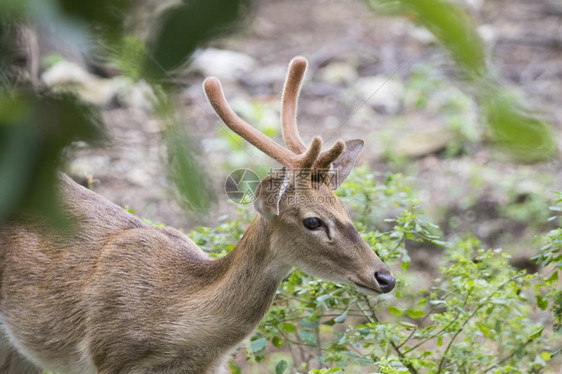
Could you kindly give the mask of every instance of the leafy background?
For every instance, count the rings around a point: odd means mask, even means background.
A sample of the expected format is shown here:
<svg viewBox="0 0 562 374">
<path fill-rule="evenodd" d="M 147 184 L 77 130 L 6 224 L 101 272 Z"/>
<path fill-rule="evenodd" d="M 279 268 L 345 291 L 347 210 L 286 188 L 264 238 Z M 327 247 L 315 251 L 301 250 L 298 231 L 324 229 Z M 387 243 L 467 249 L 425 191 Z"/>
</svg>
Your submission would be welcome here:
<svg viewBox="0 0 562 374">
<path fill-rule="evenodd" d="M 0 221 L 19 209 L 31 209 L 64 226 L 64 218 L 57 214 L 53 186 L 58 166 L 105 197 L 152 221 L 192 230 L 192 238 L 218 257 L 234 247 L 253 211 L 247 206 L 240 214 L 221 192 L 225 175 L 236 168 L 249 167 L 264 176 L 274 164 L 225 130 L 206 103 L 200 85 L 205 75 L 219 75 L 234 109 L 265 133 L 278 139 L 278 99 L 288 60 L 299 53 L 311 61 L 299 109 L 299 122 L 305 141 L 318 133 L 329 140 L 363 137 L 368 145 L 353 179 L 339 192 L 353 212 L 356 224 L 372 247 L 390 263 L 399 278 L 399 287 L 389 298 L 367 299 L 340 285 L 320 282 L 296 271 L 283 283 L 275 306 L 253 338 L 241 348 L 231 366 L 232 372 L 519 372 L 556 372 L 560 366 L 560 295 L 559 289 L 560 235 L 555 190 L 562 190 L 558 145 L 562 118 L 559 27 L 562 10 L 557 2 L 488 1 L 282 1 L 235 2 L 195 1 L 162 4 L 158 2 L 26 1 L 7 0 L 0 3 Z"/>
</svg>

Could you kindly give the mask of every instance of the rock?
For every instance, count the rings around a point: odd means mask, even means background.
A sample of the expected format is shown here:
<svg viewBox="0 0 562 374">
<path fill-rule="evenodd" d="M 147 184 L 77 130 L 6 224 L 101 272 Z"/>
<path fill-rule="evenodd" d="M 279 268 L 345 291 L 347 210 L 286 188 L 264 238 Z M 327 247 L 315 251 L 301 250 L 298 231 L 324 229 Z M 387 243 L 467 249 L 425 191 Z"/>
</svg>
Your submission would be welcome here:
<svg viewBox="0 0 562 374">
<path fill-rule="evenodd" d="M 483 6 L 484 0 L 465 0 L 467 5 L 474 10 L 477 11 L 481 10 Z"/>
<path fill-rule="evenodd" d="M 274 65 L 269 65 L 257 67 L 251 71 L 245 74 L 242 80 L 250 86 L 254 86 L 254 88 L 260 87 L 264 87 L 279 84 L 279 82 L 283 82 L 286 76 L 287 72 L 287 64 L 272 64 Z"/>
<path fill-rule="evenodd" d="M 384 76 L 371 76 L 369 77 L 363 77 L 358 79 L 354 87 L 360 99 L 367 101 L 377 112 L 384 114 L 389 114 L 393 115 L 398 113 L 402 106 L 402 100 L 404 93 L 404 86 L 400 81 Z"/>
<path fill-rule="evenodd" d="M 411 158 L 417 158 L 436 153 L 445 149 L 449 143 L 453 141 L 456 137 L 455 133 L 447 129 L 439 127 L 434 127 L 414 132 L 404 135 L 396 141 L 392 149 L 395 154 Z"/>
<path fill-rule="evenodd" d="M 75 154 L 74 156 L 67 166 L 67 171 L 69 174 L 81 177 L 85 177 L 95 175 L 98 177 L 105 176 L 110 169 L 111 160 L 109 155 L 103 154 L 98 155 L 94 154 L 90 155 L 85 154 L 81 156 Z"/>
<path fill-rule="evenodd" d="M 321 69 L 319 73 L 320 79 L 326 82 L 334 84 L 344 84 L 348 85 L 354 82 L 358 79 L 358 75 L 356 70 L 353 66 L 348 63 L 342 62 L 334 62 L 329 64 L 325 67 Z"/>
<path fill-rule="evenodd" d="M 498 33 L 495 27 L 491 25 L 485 24 L 483 25 L 478 26 L 477 30 L 478 34 L 480 37 L 485 43 L 485 44 L 493 46 L 496 42 L 498 39 Z"/>
<path fill-rule="evenodd" d="M 421 43 L 425 45 L 428 45 L 433 44 L 437 42 L 437 40 L 433 34 L 424 27 L 419 27 L 412 24 L 410 24 L 408 28 L 408 34 L 413 38 Z"/>
<path fill-rule="evenodd" d="M 194 58 L 190 67 L 198 71 L 205 76 L 218 76 L 222 80 L 236 80 L 246 73 L 249 73 L 255 67 L 256 63 L 254 59 L 247 55 L 233 51 L 210 48 L 204 50 L 200 50 L 195 53 Z"/>
<path fill-rule="evenodd" d="M 131 183 L 137 186 L 145 188 L 149 188 L 154 182 L 152 177 L 148 171 L 143 169 L 138 168 L 134 168 L 127 172 L 125 178 Z"/>
<path fill-rule="evenodd" d="M 102 79 L 84 70 L 80 65 L 67 61 L 62 60 L 44 72 L 41 76 L 41 80 L 49 87 L 56 90 L 70 90 L 75 92 L 84 102 L 99 106 L 105 106 L 112 102 L 118 92 L 128 85 L 127 80 L 121 77 L 117 77 L 110 79 Z"/>
<path fill-rule="evenodd" d="M 153 110 L 153 105 L 156 101 L 156 97 L 152 88 L 149 84 L 144 81 L 140 81 L 122 88 L 118 93 L 118 97 L 119 103 L 126 107 L 132 107 L 141 109 L 146 112 Z"/>
</svg>

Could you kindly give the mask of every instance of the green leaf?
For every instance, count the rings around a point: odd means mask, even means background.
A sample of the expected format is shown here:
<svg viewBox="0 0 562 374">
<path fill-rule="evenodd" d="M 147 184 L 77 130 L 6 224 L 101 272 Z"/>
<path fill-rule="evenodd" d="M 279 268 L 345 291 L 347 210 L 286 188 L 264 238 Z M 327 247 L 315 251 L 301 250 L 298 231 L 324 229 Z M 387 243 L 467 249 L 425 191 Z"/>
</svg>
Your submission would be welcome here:
<svg viewBox="0 0 562 374">
<path fill-rule="evenodd" d="M 304 328 L 317 328 L 318 326 L 318 322 L 314 321 L 307 320 L 303 320 L 301 321 L 300 322 L 300 326 Z"/>
<path fill-rule="evenodd" d="M 97 122 L 97 113 L 93 108 L 78 102 L 74 96 L 66 94 L 43 96 L 28 93 L 12 94 L 0 93 L 0 222 L 9 215 L 25 210 L 39 213 L 50 223 L 64 229 L 69 225 L 60 211 L 57 201 L 58 170 L 64 148 L 76 140 L 80 140 L 93 142 L 102 138 Z M 26 112 L 22 113 L 22 108 L 28 108 Z"/>
<path fill-rule="evenodd" d="M 424 316 L 425 315 L 424 311 L 417 309 L 409 309 L 411 310 L 406 310 L 406 315 L 411 318 L 420 318 Z"/>
<path fill-rule="evenodd" d="M 545 159 L 552 156 L 556 149 L 548 124 L 542 121 L 537 114 L 525 109 L 510 92 L 496 88 L 492 89 L 487 84 L 484 88 L 483 110 L 495 140 L 500 145 L 505 147 L 516 157 L 527 162 L 531 162 Z"/>
<path fill-rule="evenodd" d="M 294 333 L 296 330 L 295 326 L 293 324 L 286 322 L 281 325 L 282 330 L 289 333 Z"/>
<path fill-rule="evenodd" d="M 182 2 L 171 8 L 162 17 L 162 23 L 158 34 L 150 45 L 152 59 L 147 59 L 147 72 L 154 77 L 165 77 L 166 72 L 177 67 L 186 62 L 187 58 L 203 43 L 233 27 L 247 10 L 247 0 L 232 0 L 225 2 L 221 0 L 193 0 Z"/>
<path fill-rule="evenodd" d="M 401 266 L 404 270 L 408 270 L 410 263 L 411 259 L 407 253 L 405 251 L 402 256 L 402 262 Z"/>
<path fill-rule="evenodd" d="M 164 134 L 167 145 L 170 177 L 176 185 L 181 195 L 185 198 L 184 203 L 192 210 L 199 212 L 207 211 L 215 197 L 211 186 L 211 182 L 208 176 L 197 161 L 196 147 L 185 131 L 185 126 L 181 125 L 173 113 L 176 107 L 167 101 L 171 99 L 163 93 L 159 96 L 158 112 L 163 119 L 167 121 L 167 127 Z"/>
<path fill-rule="evenodd" d="M 275 347 L 280 348 L 284 345 L 284 342 L 282 338 L 278 336 L 274 336 L 271 341 L 272 343 Z"/>
<path fill-rule="evenodd" d="M 241 368 L 233 361 L 231 359 L 228 364 L 229 366 L 230 372 L 233 374 L 241 374 L 242 372 Z"/>
<path fill-rule="evenodd" d="M 539 327 L 529 336 L 529 340 L 533 340 L 541 336 L 542 333 L 544 329 L 543 327 Z"/>
<path fill-rule="evenodd" d="M 548 306 L 548 300 L 542 296 L 541 295 L 537 295 L 537 306 L 542 310 L 546 310 L 546 309 Z"/>
<path fill-rule="evenodd" d="M 485 56 L 481 40 L 473 27 L 470 19 L 464 11 L 460 7 L 445 0 L 404 0 L 400 3 L 405 6 L 408 10 L 415 13 L 417 20 L 423 24 L 448 50 L 456 62 L 465 69 L 469 71 L 472 75 L 479 76 L 484 73 L 486 69 Z"/>
<path fill-rule="evenodd" d="M 287 361 L 283 360 L 282 360 L 278 362 L 275 368 L 275 373 L 278 374 L 283 374 L 288 367 L 288 365 Z"/>
<path fill-rule="evenodd" d="M 403 315 L 403 311 L 391 305 L 388 306 L 388 311 L 392 314 L 399 316 Z"/>
<path fill-rule="evenodd" d="M 255 353 L 262 351 L 267 345 L 268 344 L 268 340 L 265 338 L 258 338 L 258 339 L 251 341 L 250 346 L 252 352 Z"/>
<path fill-rule="evenodd" d="M 79 1 L 69 0 L 57 0 L 58 4 L 61 10 L 69 16 L 68 19 L 78 17 L 90 24 L 95 25 L 95 30 L 99 29 L 105 33 L 110 32 L 114 34 L 118 34 L 122 31 L 124 15 L 128 14 L 127 9 L 135 2 L 131 0 L 83 0 Z"/>
<path fill-rule="evenodd" d="M 298 332 L 298 336 L 306 343 L 310 345 L 316 345 L 317 341 L 317 337 L 316 334 L 308 330 L 299 330 Z"/>
<path fill-rule="evenodd" d="M 546 286 L 547 285 L 551 285 L 557 282 L 559 278 L 558 277 L 558 272 L 556 271 L 544 282 Z"/>
<path fill-rule="evenodd" d="M 494 335 L 489 327 L 484 324 L 485 323 L 480 322 L 476 322 L 475 324 L 478 328 L 487 338 L 492 339 L 494 338 Z"/>
<path fill-rule="evenodd" d="M 346 321 L 347 317 L 347 311 L 344 311 L 343 313 L 338 316 L 334 318 L 334 322 L 338 323 L 342 323 Z"/>
<path fill-rule="evenodd" d="M 407 329 L 410 330 L 416 329 L 417 327 L 417 325 L 411 323 L 405 322 L 401 322 L 399 323 Z"/>
</svg>

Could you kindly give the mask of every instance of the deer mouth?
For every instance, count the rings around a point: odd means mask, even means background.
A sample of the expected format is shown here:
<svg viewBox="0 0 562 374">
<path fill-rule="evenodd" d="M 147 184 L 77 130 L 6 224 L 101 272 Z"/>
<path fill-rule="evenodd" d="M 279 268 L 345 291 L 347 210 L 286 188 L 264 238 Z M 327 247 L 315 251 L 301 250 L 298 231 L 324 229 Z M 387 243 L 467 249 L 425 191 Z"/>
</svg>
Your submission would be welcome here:
<svg viewBox="0 0 562 374">
<path fill-rule="evenodd" d="M 353 284 L 358 291 L 364 294 L 369 295 L 377 294 L 381 294 L 383 293 L 379 290 L 372 287 L 367 286 L 361 283 L 353 281 Z"/>
</svg>

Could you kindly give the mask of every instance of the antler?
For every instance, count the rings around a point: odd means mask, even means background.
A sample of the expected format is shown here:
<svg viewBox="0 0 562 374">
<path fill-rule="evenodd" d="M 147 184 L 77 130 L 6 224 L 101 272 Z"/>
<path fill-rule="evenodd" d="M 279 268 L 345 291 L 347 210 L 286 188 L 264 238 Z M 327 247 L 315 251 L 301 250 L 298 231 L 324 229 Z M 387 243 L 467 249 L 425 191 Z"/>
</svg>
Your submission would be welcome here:
<svg viewBox="0 0 562 374">
<path fill-rule="evenodd" d="M 285 142 L 289 149 L 298 154 L 304 152 L 307 148 L 300 136 L 298 131 L 296 119 L 298 97 L 303 79 L 307 66 L 307 60 L 301 56 L 297 56 L 291 60 L 283 91 L 282 100 L 281 120 L 282 126 L 282 132 Z"/>
<path fill-rule="evenodd" d="M 269 156 L 276 160 L 289 169 L 308 168 L 312 166 L 319 156 L 322 144 L 320 137 L 315 137 L 307 151 L 299 155 L 294 153 L 278 144 L 244 121 L 234 112 L 228 104 L 224 96 L 220 81 L 214 77 L 210 77 L 205 80 L 203 84 L 208 100 L 216 112 L 229 128 L 253 145 Z"/>
<path fill-rule="evenodd" d="M 298 97 L 303 79 L 307 66 L 307 60 L 301 56 L 297 56 L 292 59 L 290 63 L 283 91 L 281 116 L 282 130 L 283 137 L 288 148 L 298 154 L 304 152 L 307 148 L 299 135 L 296 117 Z M 318 159 L 315 163 L 315 167 L 320 169 L 329 168 L 330 164 L 341 155 L 345 148 L 345 143 L 340 140 L 329 149 L 321 153 Z"/>
<path fill-rule="evenodd" d="M 305 57 L 294 57 L 290 64 L 289 70 L 284 89 L 282 104 L 282 130 L 285 141 L 289 149 L 283 147 L 241 119 L 231 108 L 226 100 L 219 80 L 214 77 L 208 77 L 203 84 L 208 100 L 216 112 L 229 128 L 266 154 L 276 160 L 289 169 L 328 168 L 331 162 L 338 158 L 345 148 L 344 142 L 340 140 L 327 150 L 321 153 L 322 141 L 318 136 L 314 137 L 309 147 L 305 145 L 299 135 L 296 120 L 297 98 L 307 64 Z"/>
</svg>

